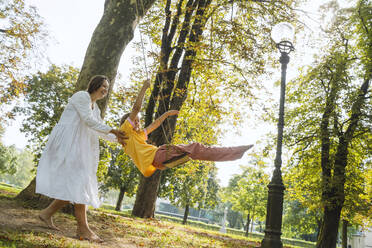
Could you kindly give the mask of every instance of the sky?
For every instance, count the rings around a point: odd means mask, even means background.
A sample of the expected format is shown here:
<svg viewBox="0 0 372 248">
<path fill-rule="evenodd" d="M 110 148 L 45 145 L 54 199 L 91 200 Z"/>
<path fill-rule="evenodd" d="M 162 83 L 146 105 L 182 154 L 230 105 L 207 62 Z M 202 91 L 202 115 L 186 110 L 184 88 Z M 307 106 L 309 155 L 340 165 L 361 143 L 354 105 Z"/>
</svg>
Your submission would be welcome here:
<svg viewBox="0 0 372 248">
<path fill-rule="evenodd" d="M 103 12 L 104 0 L 66 0 L 62 1 L 52 0 L 25 0 L 26 4 L 34 5 L 46 24 L 51 40 L 46 52 L 48 64 L 53 63 L 59 65 L 69 64 L 80 68 L 83 62 L 86 50 L 90 41 L 93 32 L 101 17 Z M 220 143 L 225 146 L 234 145 L 253 144 L 261 138 L 266 132 L 267 128 L 255 125 L 251 122 L 246 122 L 247 127 L 241 129 L 239 134 L 234 132 L 228 133 L 222 138 Z M 222 186 L 227 186 L 229 180 L 233 174 L 237 174 L 241 171 L 239 165 L 246 165 L 249 158 L 249 151 L 242 159 L 232 162 L 223 162 L 216 163 L 218 170 L 218 178 Z M 27 139 L 19 130 L 22 119 L 18 117 L 6 131 L 3 138 L 4 145 L 14 145 L 19 148 L 24 148 L 27 144 Z M 131 57 L 135 52 L 130 43 L 125 50 L 120 63 L 118 71 L 125 78 L 129 78 L 131 63 Z M 42 72 L 48 65 L 47 63 L 44 68 L 40 68 Z M 139 39 L 137 34 L 133 40 Z M 253 147 L 252 152 L 255 152 Z"/>
</svg>

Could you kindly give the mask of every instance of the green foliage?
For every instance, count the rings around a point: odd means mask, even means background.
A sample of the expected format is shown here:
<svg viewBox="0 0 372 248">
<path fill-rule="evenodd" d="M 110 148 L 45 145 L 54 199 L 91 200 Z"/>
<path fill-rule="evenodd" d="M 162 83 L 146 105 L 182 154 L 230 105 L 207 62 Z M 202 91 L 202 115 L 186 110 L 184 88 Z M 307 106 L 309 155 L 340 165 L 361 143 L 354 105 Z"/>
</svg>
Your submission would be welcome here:
<svg viewBox="0 0 372 248">
<path fill-rule="evenodd" d="M 212 1 L 205 14 L 202 26 L 203 31 L 201 39 L 195 42 L 187 35 L 185 42 L 181 41 L 184 29 L 187 33 L 187 23 L 183 23 L 191 8 L 186 6 L 186 1 L 171 1 L 168 13 L 166 7 L 166 1 L 157 1 L 149 12 L 140 27 L 142 33 L 148 37 L 150 45 L 144 37 L 146 53 L 150 55 L 149 74 L 152 75 L 164 73 L 161 77 L 168 77 L 167 70 L 173 70 L 171 60 L 179 52 L 183 53 L 192 48 L 195 52 L 195 59 L 193 56 L 190 80 L 187 84 L 187 98 L 195 104 L 203 97 L 208 104 L 207 113 L 216 113 L 220 122 L 226 122 L 234 126 L 238 126 L 245 107 L 260 109 L 262 107 L 254 105 L 260 97 L 256 94 L 257 90 L 262 90 L 263 86 L 261 76 L 268 72 L 266 64 L 275 48 L 270 37 L 271 26 L 280 21 L 285 20 L 290 22 L 295 20 L 297 14 L 291 10 L 296 1 L 277 1 L 273 2 L 247 1 Z M 138 64 L 140 68 L 132 73 L 133 80 L 138 80 L 139 75 L 146 76 L 146 72 L 144 71 L 142 54 L 139 54 L 133 63 Z M 175 38 L 168 40 L 171 35 L 165 36 L 162 29 L 168 25 L 166 17 L 172 18 L 175 30 Z M 194 11 L 191 15 L 190 23 L 194 24 L 199 16 Z M 182 105 L 182 112 L 188 113 L 189 108 Z M 174 81 L 181 81 L 178 71 Z M 170 57 L 167 65 L 162 65 L 168 56 Z M 173 95 L 183 93 L 172 91 Z M 142 43 L 137 43 L 138 51 Z M 166 82 L 173 88 L 173 83 Z"/>
<path fill-rule="evenodd" d="M 321 212 L 319 208 L 317 211 L 309 211 L 309 209 L 303 206 L 298 200 L 286 198 L 284 202 L 284 206 L 283 223 L 282 228 L 283 236 L 288 237 L 302 239 L 305 237 L 311 237 L 314 239 L 311 241 L 316 241 L 316 237 L 318 232 L 321 219 Z"/>
<path fill-rule="evenodd" d="M 230 205 L 228 209 L 227 216 L 227 224 L 230 228 L 241 229 L 243 228 L 245 224 L 244 222 L 243 215 L 241 212 L 235 211 L 232 210 L 231 207 L 232 204 L 231 203 L 227 204 Z"/>
<path fill-rule="evenodd" d="M 160 196 L 166 197 L 175 205 L 181 207 L 186 207 L 187 204 L 189 207 L 208 208 L 213 209 L 217 202 L 217 194 L 219 187 L 216 181 L 216 170 L 214 166 L 207 163 L 200 163 L 192 161 L 182 168 L 177 169 L 173 177 L 169 178 L 169 184 L 162 186 L 162 191 L 160 191 Z"/>
<path fill-rule="evenodd" d="M 203 1 L 197 2 L 181 1 L 157 1 L 144 20 L 140 27 L 142 33 L 150 40 L 151 44 L 146 44 L 147 38 L 143 39 L 145 44 L 144 49 L 151 48 L 133 62 L 141 67 L 133 72 L 132 76 L 136 81 L 140 77 L 146 77 L 148 69 L 154 83 L 151 96 L 148 102 L 146 110 L 145 121 L 148 126 L 157 117 L 169 109 L 174 109 L 182 111 L 179 116 L 170 120 L 170 125 L 164 124 L 164 130 L 157 130 L 150 135 L 150 141 L 158 145 L 171 142 L 178 144 L 177 136 L 181 138 L 182 143 L 193 141 L 211 145 L 216 144 L 222 129 L 219 125 L 223 123 L 238 126 L 241 122 L 244 109 L 258 98 L 253 92 L 263 85 L 256 80 L 266 71 L 264 65 L 269 53 L 273 47 L 269 32 L 271 25 L 283 19 L 291 20 L 295 18 L 293 11 L 294 1 L 277 1 L 273 2 L 247 1 Z M 190 164 L 176 170 L 167 170 L 161 174 L 160 194 L 164 194 L 175 199 L 173 189 L 177 187 L 177 192 L 182 192 L 181 187 L 175 184 L 183 183 L 185 195 L 194 195 L 198 173 L 191 174 L 186 171 L 197 172 L 196 163 Z M 150 60 L 148 68 L 144 68 L 142 61 L 145 55 L 150 54 Z M 137 199 L 143 201 L 156 198 L 147 196 L 144 192 Z M 179 204 L 188 205 L 185 200 L 180 200 Z M 159 175 L 150 180 L 159 181 Z M 138 42 L 137 46 L 140 50 L 142 44 Z M 144 185 L 149 181 L 143 181 L 140 188 Z M 192 205 L 197 201 L 189 199 Z M 152 191 L 147 194 L 153 194 L 158 192 Z M 143 207 L 138 205 L 135 210 Z M 187 124 L 182 123 L 182 117 Z"/>
<path fill-rule="evenodd" d="M 164 171 L 162 179 L 164 183 L 160 187 L 160 196 L 166 197 L 174 204 L 181 207 L 185 206 L 203 208 L 214 208 L 217 202 L 217 193 L 219 189 L 216 177 L 217 173 L 214 163 L 205 161 L 191 161 L 175 169 Z M 172 142 L 174 144 L 185 144 L 195 142 L 199 142 L 206 145 L 212 145 L 216 144 L 218 134 L 220 130 L 217 126 L 221 117 L 219 111 L 215 109 L 213 105 L 210 105 L 208 99 L 196 93 L 193 97 L 185 102 L 182 113 L 178 117 L 178 122 Z M 205 115 L 206 110 L 210 115 Z M 193 90 L 193 85 L 189 87 Z"/>
<path fill-rule="evenodd" d="M 300 76 L 288 84 L 285 140 L 293 152 L 286 170 L 284 182 L 289 193 L 289 197 L 298 201 L 315 220 L 319 219 L 319 209 L 326 206 L 332 208 L 342 206 L 342 217 L 357 225 L 369 225 L 371 209 L 369 188 L 372 183 L 368 177 L 371 172 L 370 160 L 371 156 L 371 94 L 368 83 L 371 79 L 371 70 L 372 66 L 371 55 L 372 39 L 371 8 L 366 1 L 358 1 L 355 7 L 347 9 L 339 9 L 332 5 L 327 5 L 328 10 L 335 12 L 335 17 L 328 26 L 323 38 L 326 44 L 323 48 L 321 56 L 317 56 L 313 65 L 302 68 Z"/>
<path fill-rule="evenodd" d="M 284 245 L 288 245 L 296 247 L 307 247 L 311 248 L 315 247 L 315 243 L 311 242 L 310 242 L 282 237 L 281 239 Z M 203 229 L 213 231 L 218 233 L 222 226 L 209 224 L 197 221 L 189 220 L 187 225 Z M 173 217 L 164 215 L 157 214 L 155 217 L 159 219 L 181 224 L 182 222 L 182 218 Z M 227 233 L 231 235 L 241 236 L 245 236 L 245 231 L 230 228 L 226 228 Z M 265 234 L 259 233 L 250 233 L 249 237 L 257 240 L 257 241 L 261 241 L 263 239 L 264 235 Z"/>
<path fill-rule="evenodd" d="M 2 0 L 0 6 L 0 21 L 1 19 L 0 31 L 0 108 L 3 108 L 5 104 L 24 93 L 26 86 L 24 79 L 28 68 L 29 70 L 32 64 L 39 59 L 42 50 L 41 48 L 44 43 L 44 38 L 46 33 L 43 29 L 43 23 L 35 8 L 27 5 L 24 0 Z M 10 117 L 13 116 L 9 113 L 5 113 Z M 3 122 L 3 113 L 0 118 Z"/>
<path fill-rule="evenodd" d="M 9 174 L 11 175 L 17 172 L 17 168 L 19 165 L 18 153 L 15 147 L 16 146 L 10 146 L 8 147 L 4 145 L 0 142 L 0 177 L 2 173 L 3 174 Z"/>
<path fill-rule="evenodd" d="M 139 179 L 139 171 L 131 160 L 130 157 L 123 152 L 123 149 L 115 144 L 114 147 L 109 147 L 108 150 L 110 153 L 111 160 L 110 161 L 106 173 L 99 177 L 100 181 L 103 183 L 99 189 L 103 192 L 107 192 L 111 189 L 125 189 L 125 192 L 128 197 L 132 197 L 136 191 Z M 100 164 L 105 160 L 101 159 Z"/>
<path fill-rule="evenodd" d="M 11 199 L 17 195 L 22 189 L 5 183 L 0 182 L 0 197 L 3 197 Z"/>
<path fill-rule="evenodd" d="M 265 215 L 267 196 L 267 186 L 269 183 L 269 177 L 264 171 L 262 165 L 262 161 L 258 157 L 253 159 L 251 162 L 254 167 L 242 166 L 241 167 L 243 171 L 240 175 L 235 175 L 230 179 L 229 184 L 222 193 L 222 201 L 231 204 L 232 210 L 241 212 L 244 216 L 248 216 L 254 220 L 263 220 Z"/>
<path fill-rule="evenodd" d="M 25 133 L 27 137 L 33 152 L 36 154 L 35 159 L 37 161 L 42 150 L 45 145 L 47 138 L 53 128 L 57 123 L 68 101 L 68 98 L 73 94 L 74 86 L 78 76 L 78 70 L 70 66 L 59 67 L 53 64 L 48 71 L 44 73 L 40 72 L 33 76 L 27 79 L 27 85 L 25 97 L 25 102 L 24 106 L 18 106 L 14 108 L 14 113 L 21 114 L 26 117 L 22 124 L 21 131 Z"/>
<path fill-rule="evenodd" d="M 14 171 L 15 169 L 15 173 L 0 173 L 0 181 L 6 182 L 13 185 L 23 188 L 29 184 L 35 174 L 35 169 L 33 161 L 33 155 L 28 150 L 18 151 L 14 150 L 15 154 L 14 152 L 15 157 L 13 158 L 17 161 L 16 162 L 12 164 L 15 166 Z M 1 154 L 5 154 L 3 153 L 1 152 Z"/>
</svg>

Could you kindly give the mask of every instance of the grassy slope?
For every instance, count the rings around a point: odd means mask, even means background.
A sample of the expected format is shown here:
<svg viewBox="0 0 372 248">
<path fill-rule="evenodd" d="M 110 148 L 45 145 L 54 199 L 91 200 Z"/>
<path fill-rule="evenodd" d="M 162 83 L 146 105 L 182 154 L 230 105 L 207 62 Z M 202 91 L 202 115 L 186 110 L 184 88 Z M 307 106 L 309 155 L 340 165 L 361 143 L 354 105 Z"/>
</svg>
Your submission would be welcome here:
<svg viewBox="0 0 372 248">
<path fill-rule="evenodd" d="M 145 219 L 135 218 L 128 216 L 121 216 L 101 210 L 90 210 L 88 217 L 91 228 L 106 241 L 102 244 L 96 244 L 78 240 L 74 237 L 76 225 L 74 218 L 67 214 L 57 213 L 54 220 L 57 226 L 61 228 L 62 232 L 55 231 L 45 228 L 41 222 L 37 219 L 38 210 L 28 209 L 22 207 L 22 203 L 16 202 L 13 198 L 19 191 L 19 190 L 0 183 L 0 247 L 25 247 L 29 248 L 38 247 L 112 247 L 118 248 L 123 247 L 233 247 L 258 247 L 258 243 L 245 238 L 231 235 L 224 235 L 217 232 L 209 231 L 164 221 L 160 221 L 155 219 Z"/>
<path fill-rule="evenodd" d="M 54 218 L 56 225 L 62 229 L 62 232 L 55 231 L 47 229 L 38 219 L 38 210 L 35 210 L 23 207 L 23 203 L 15 201 L 13 198 L 21 189 L 0 183 L 0 247 L 34 248 L 39 247 L 112 247 L 116 248 L 125 247 L 181 247 L 179 248 L 190 247 L 259 247 L 262 238 L 246 238 L 241 236 L 230 234 L 221 234 L 220 232 L 207 230 L 164 220 L 135 218 L 123 211 L 119 212 L 107 209 L 91 209 L 88 213 L 88 219 L 90 226 L 99 236 L 106 241 L 102 244 L 90 243 L 86 241 L 77 240 L 75 236 L 76 223 L 73 216 L 61 213 L 57 213 Z M 312 243 L 306 244 L 303 241 L 305 247 L 313 247 Z M 283 247 L 296 247 L 286 245 Z"/>
</svg>

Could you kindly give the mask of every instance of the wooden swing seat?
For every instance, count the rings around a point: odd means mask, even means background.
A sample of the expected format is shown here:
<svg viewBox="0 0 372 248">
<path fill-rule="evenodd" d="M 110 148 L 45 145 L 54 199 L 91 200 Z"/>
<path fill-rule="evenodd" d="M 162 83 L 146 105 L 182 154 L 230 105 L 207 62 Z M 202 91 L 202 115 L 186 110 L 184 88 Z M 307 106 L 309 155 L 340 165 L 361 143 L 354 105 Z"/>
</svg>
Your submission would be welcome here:
<svg viewBox="0 0 372 248">
<path fill-rule="evenodd" d="M 164 162 L 163 165 L 168 168 L 173 168 L 185 163 L 190 160 L 190 158 L 187 154 L 183 154 L 179 156 L 178 156 Z"/>
</svg>

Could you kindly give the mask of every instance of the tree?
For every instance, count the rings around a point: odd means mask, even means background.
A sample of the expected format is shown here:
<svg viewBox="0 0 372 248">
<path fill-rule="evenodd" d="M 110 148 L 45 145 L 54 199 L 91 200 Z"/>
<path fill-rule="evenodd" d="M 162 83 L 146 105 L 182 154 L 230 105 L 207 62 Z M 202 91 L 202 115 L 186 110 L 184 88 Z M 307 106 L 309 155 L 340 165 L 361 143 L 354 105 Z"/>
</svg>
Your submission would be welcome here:
<svg viewBox="0 0 372 248">
<path fill-rule="evenodd" d="M 162 175 L 162 182 L 160 183 L 159 196 L 166 197 L 175 205 L 185 208 L 183 224 L 186 224 L 190 208 L 194 207 L 203 208 L 214 208 L 217 200 L 217 194 L 219 187 L 216 178 L 216 168 L 214 163 L 205 161 L 190 161 L 187 164 L 171 170 L 165 171 Z M 173 141 L 175 144 L 195 142 L 201 142 L 208 145 L 214 145 L 217 141 L 217 136 L 221 131 L 217 125 L 221 121 L 220 112 L 210 105 L 209 99 L 198 93 L 195 93 L 192 98 L 187 99 L 183 106 L 183 113 L 178 116 L 178 123 L 173 136 Z M 195 86 L 190 86 L 192 92 Z M 205 111 L 210 114 L 205 115 Z"/>
<path fill-rule="evenodd" d="M 39 72 L 33 76 L 27 77 L 26 82 L 27 86 L 25 90 L 25 104 L 20 106 L 16 106 L 13 111 L 16 114 L 22 114 L 25 118 L 22 124 L 21 131 L 25 133 L 33 153 L 35 154 L 35 162 L 38 160 L 45 145 L 48 136 L 58 121 L 73 91 L 73 86 L 76 81 L 78 74 L 78 70 L 70 66 L 65 66 L 59 67 L 55 65 L 52 65 L 46 73 Z"/>
<path fill-rule="evenodd" d="M 3 0 L 0 5 L 0 20 L 2 20 L 0 27 L 0 108 L 23 93 L 26 87 L 24 80 L 27 70 L 31 68 L 32 62 L 40 57 L 41 46 L 45 43 L 44 39 L 47 33 L 43 30 L 43 23 L 35 8 L 27 6 L 23 0 Z M 0 116 L 1 120 L 3 121 L 4 116 Z M 12 116 L 8 112 L 8 117 Z"/>
<path fill-rule="evenodd" d="M 229 18 L 233 14 L 228 1 L 194 0 L 173 2 L 169 0 L 164 3 L 160 3 L 149 13 L 149 18 L 143 31 L 148 33 L 154 44 L 159 44 L 160 49 L 156 58 L 155 80 L 151 95 L 146 107 L 145 124 L 149 126 L 153 119 L 170 109 L 180 110 L 188 96 L 190 84 L 203 85 L 208 85 L 208 90 L 204 93 L 210 97 L 211 104 L 217 108 L 222 108 L 223 102 L 217 97 L 223 95 L 231 95 L 228 101 L 239 95 L 245 95 L 253 98 L 252 89 L 254 82 L 247 87 L 246 75 L 256 76 L 264 71 L 264 65 L 265 52 L 269 50 L 270 46 L 262 45 L 270 42 L 269 36 L 261 35 L 267 33 L 269 29 L 266 24 L 274 22 L 278 16 L 283 17 L 289 14 L 280 10 L 281 2 L 275 4 L 246 1 L 236 3 L 239 15 Z M 153 217 L 155 205 L 162 174 L 159 170 L 150 178 L 141 178 L 135 204 L 132 212 L 135 216 L 144 217 Z M 169 119 L 167 123 L 150 135 L 150 141 L 157 145 L 170 142 L 175 131 L 177 117 Z M 160 23 L 159 12 L 165 20 L 162 31 Z M 243 66 L 242 59 L 247 59 L 249 66 Z M 256 21 L 255 18 L 264 20 L 268 22 Z M 254 29 L 257 33 L 249 32 Z M 231 57 L 231 61 L 224 59 Z M 219 95 L 219 90 L 224 92 Z M 241 90 L 240 94 L 235 92 Z"/>
<path fill-rule="evenodd" d="M 242 213 L 238 211 L 233 211 L 231 208 L 231 203 L 229 207 L 228 206 L 227 219 L 228 225 L 230 228 L 241 229 L 244 227 L 244 221 Z"/>
<path fill-rule="evenodd" d="M 287 194 L 284 204 L 283 229 L 282 227 L 283 236 L 291 238 L 304 239 L 310 241 L 316 241 L 319 232 L 321 221 L 321 212 L 318 208 L 318 211 L 310 210 L 306 207 L 299 201 L 295 199 L 291 199 Z"/>
<path fill-rule="evenodd" d="M 190 208 L 194 208 L 197 206 L 199 210 L 202 208 L 214 208 L 217 203 L 217 193 L 219 189 L 216 179 L 216 169 L 211 162 L 205 162 L 201 163 L 194 161 L 192 161 L 182 168 L 177 170 L 174 176 L 169 180 L 167 184 L 161 187 L 160 196 L 168 198 L 172 204 L 185 209 L 184 213 L 183 224 L 186 224 Z M 167 186 L 167 190 L 163 190 L 161 190 Z"/>
<path fill-rule="evenodd" d="M 223 194 L 223 202 L 231 202 L 233 211 L 238 211 L 242 213 L 246 218 L 246 236 L 248 236 L 249 227 L 251 219 L 254 220 L 255 218 L 260 219 L 264 217 L 267 198 L 267 190 L 266 188 L 269 182 L 269 176 L 264 172 L 262 168 L 258 167 L 245 167 L 242 166 L 243 172 L 241 175 L 236 175 L 230 180 L 229 185 L 225 190 Z M 260 163 L 255 163 L 256 166 Z"/>
<path fill-rule="evenodd" d="M 33 161 L 33 154 L 29 151 L 25 149 L 26 150 L 20 151 L 16 151 L 15 149 L 15 153 L 17 162 L 12 164 L 17 167 L 15 168 L 16 172 L 12 174 L 8 172 L 4 174 L 0 174 L 0 180 L 8 183 L 22 188 L 28 185 L 30 181 L 34 176 L 35 169 Z M 2 151 L 1 154 L 5 154 Z"/>
<path fill-rule="evenodd" d="M 301 178 L 302 185 L 291 180 L 296 186 L 292 189 L 303 202 L 319 199 L 321 204 L 313 207 L 323 207 L 323 217 L 316 247 L 336 247 L 337 236 L 341 215 L 345 215 L 350 206 L 362 203 L 363 208 L 370 203 L 365 200 L 367 194 L 366 177 L 362 175 L 368 170 L 366 163 L 371 155 L 370 139 L 371 128 L 370 85 L 372 67 L 371 60 L 372 34 L 371 10 L 368 6 L 367 1 L 358 1 L 355 7 L 348 9 L 334 9 L 334 4 L 327 7 L 337 13 L 332 24 L 327 27 L 325 39 L 328 45 L 323 47 L 324 55 L 318 58 L 313 66 L 302 72 L 301 76 L 288 85 L 290 90 L 288 95 L 289 109 L 287 113 L 290 128 L 286 135 L 289 143 L 295 148 L 294 154 L 290 162 L 291 167 L 299 166 L 303 169 L 302 174 L 307 176 Z M 360 183 L 364 187 L 355 187 Z M 358 188 L 358 193 L 352 190 Z M 350 203 L 345 205 L 347 199 Z"/>
<path fill-rule="evenodd" d="M 17 168 L 19 163 L 17 151 L 15 147 L 14 146 L 10 146 L 8 147 L 1 143 L 0 144 L 0 174 L 8 174 L 12 175 L 16 173 L 17 172 Z"/>
<path fill-rule="evenodd" d="M 114 85 L 119 63 L 125 48 L 134 36 L 134 31 L 139 21 L 146 13 L 150 8 L 154 4 L 155 0 L 138 0 L 134 1 L 130 0 L 105 0 L 104 10 L 103 15 L 93 34 L 85 55 L 84 61 L 76 84 L 75 91 L 84 90 L 87 88 L 90 78 L 95 75 L 100 74 L 106 75 L 110 80 L 110 86 L 108 96 L 98 102 L 101 112 L 102 118 L 105 114 L 105 113 L 110 95 Z"/>
<path fill-rule="evenodd" d="M 128 197 L 132 197 L 135 193 L 137 188 L 138 182 L 139 174 L 138 170 L 129 157 L 124 153 L 122 148 L 116 145 L 108 148 L 110 155 L 111 159 L 106 173 L 104 173 L 103 177 L 99 178 L 103 184 L 100 186 L 100 190 L 107 193 L 111 189 L 119 189 L 119 193 L 118 198 L 115 209 L 116 211 L 120 211 L 123 199 L 125 193 Z M 101 164 L 104 160 L 100 159 Z"/>
</svg>

